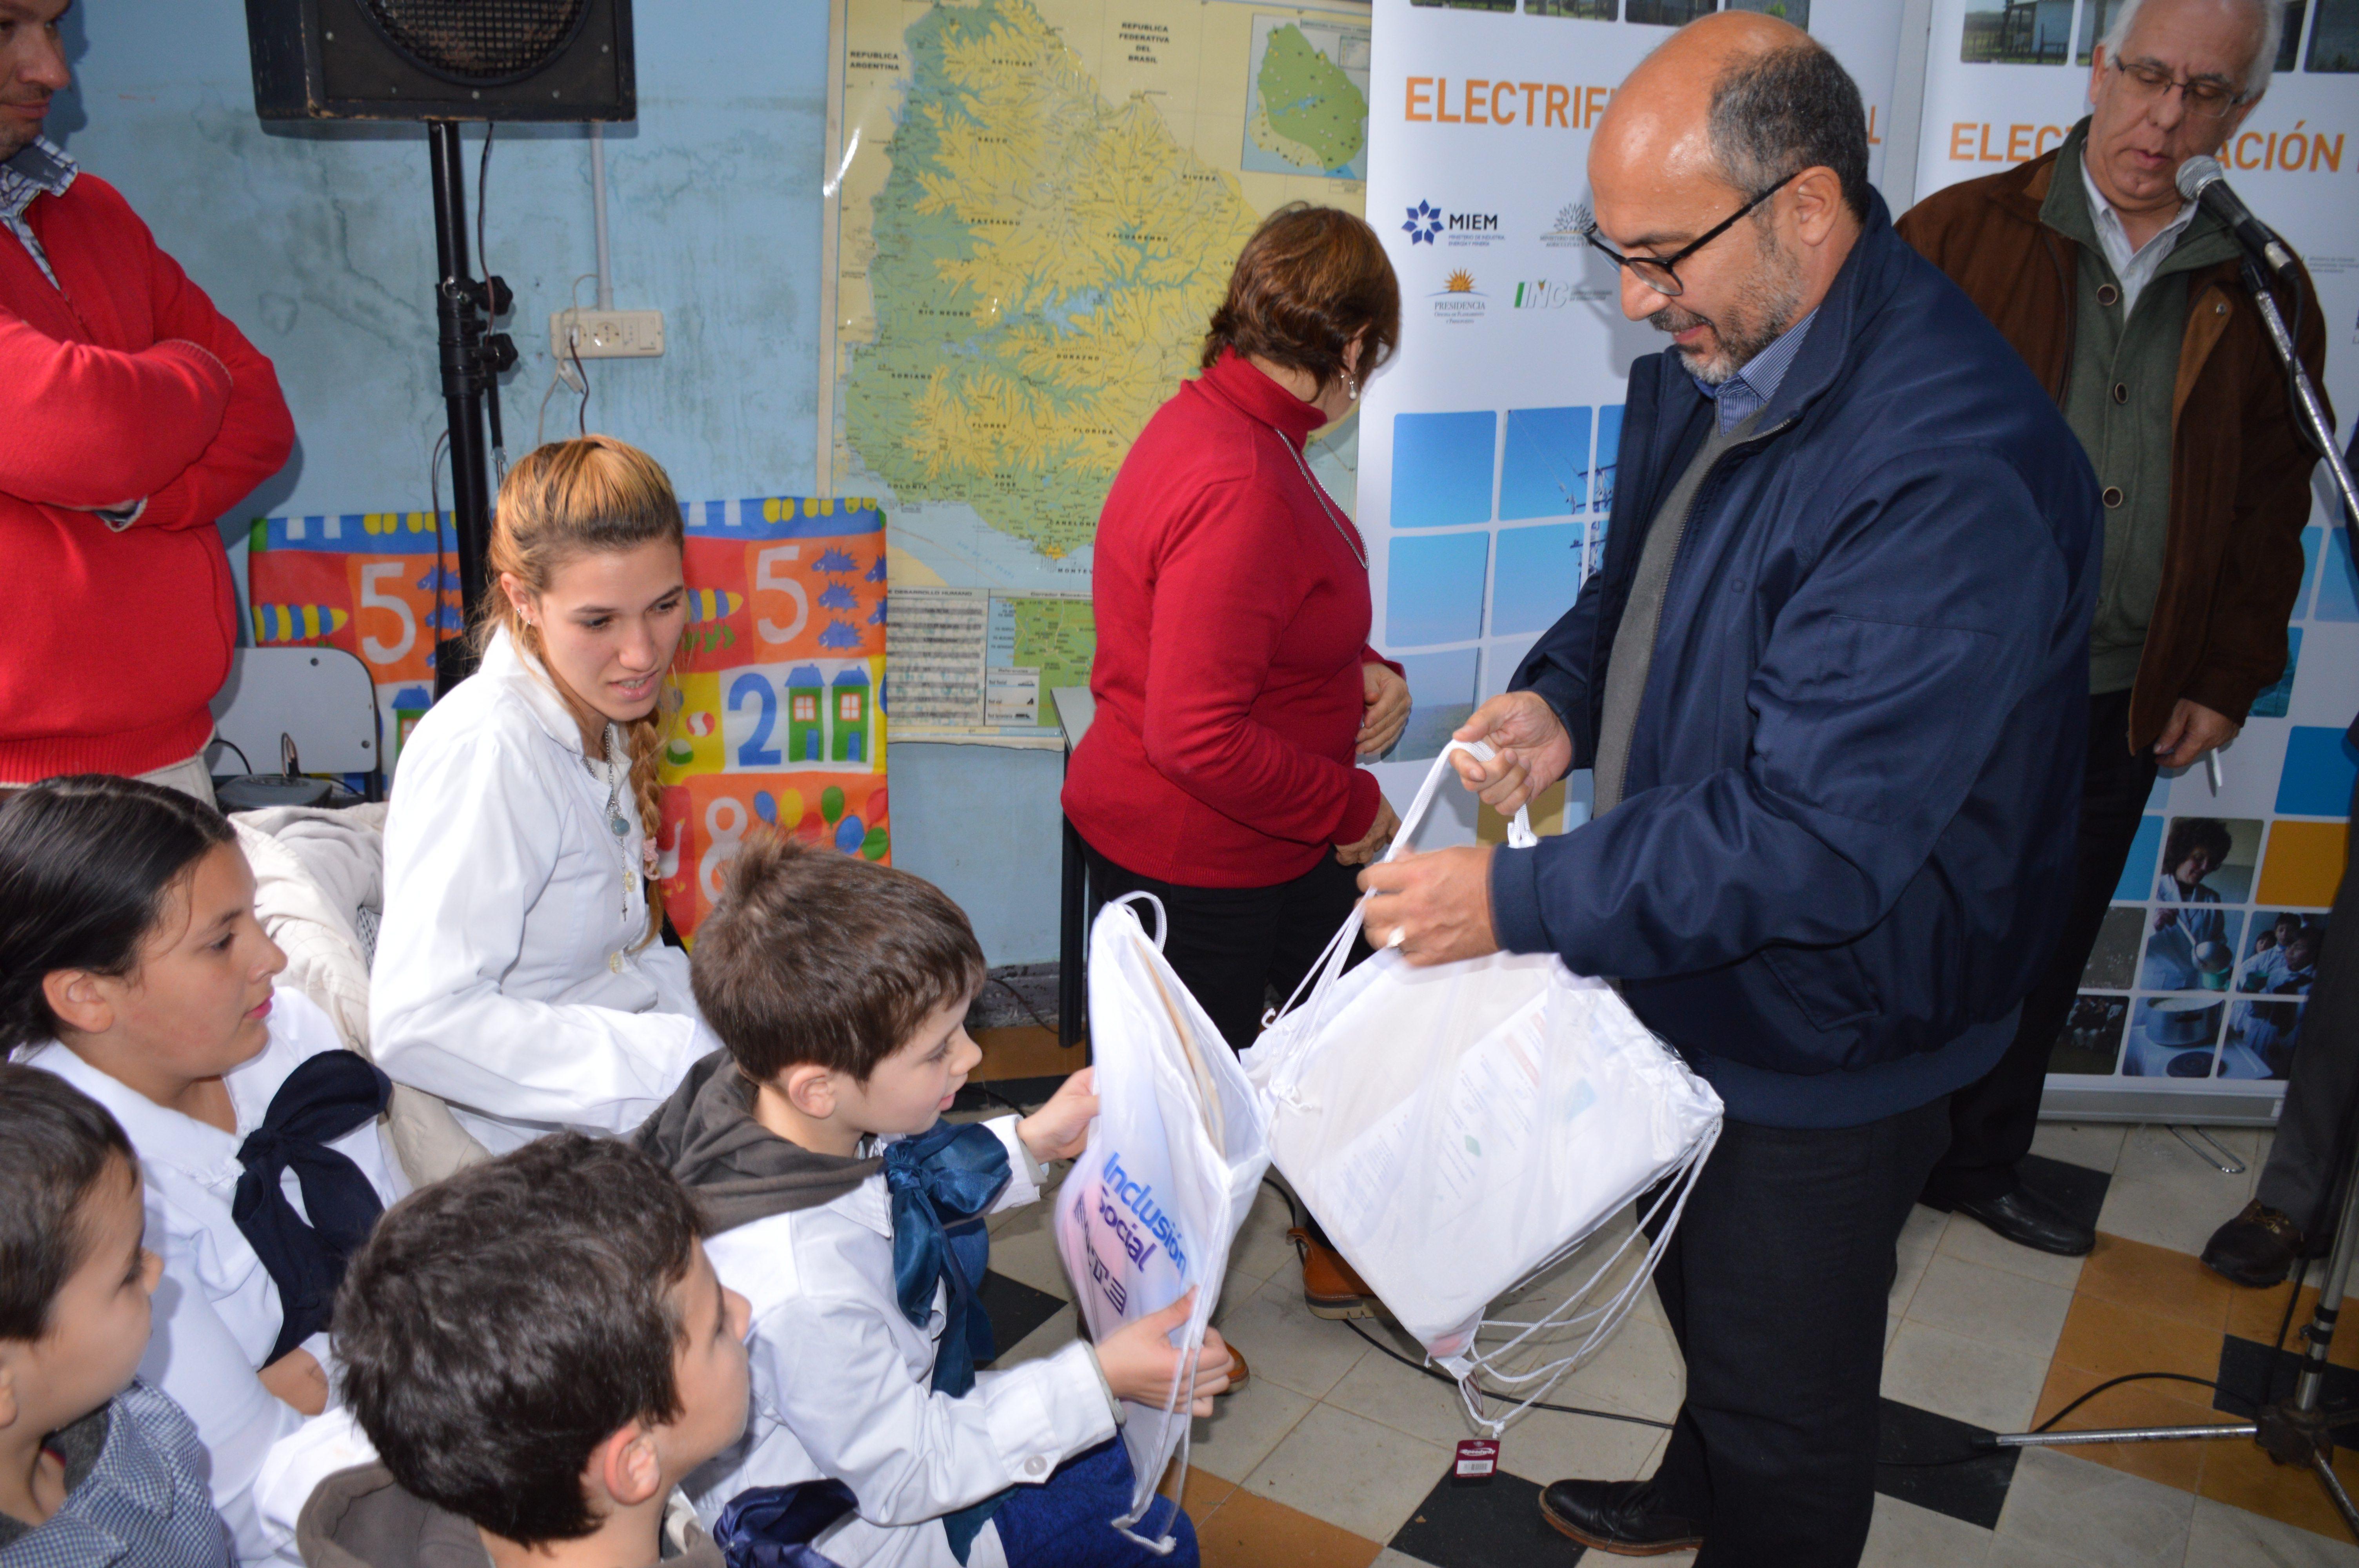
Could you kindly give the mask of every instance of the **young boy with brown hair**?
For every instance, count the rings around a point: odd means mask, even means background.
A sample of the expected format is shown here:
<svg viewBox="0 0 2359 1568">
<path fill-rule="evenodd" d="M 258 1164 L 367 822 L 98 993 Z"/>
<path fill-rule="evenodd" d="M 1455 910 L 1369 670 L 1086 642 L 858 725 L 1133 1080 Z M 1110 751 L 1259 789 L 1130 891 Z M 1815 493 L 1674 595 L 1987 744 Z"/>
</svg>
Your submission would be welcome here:
<svg viewBox="0 0 2359 1568">
<path fill-rule="evenodd" d="M 422 1568 L 488 1559 L 495 1568 L 722 1567 L 722 1554 L 700 1528 L 666 1522 L 679 1481 L 740 1434 L 747 1416 L 746 1302 L 721 1284 L 700 1242 L 700 1216 L 669 1173 L 625 1142 L 563 1132 L 546 1137 L 415 1193 L 388 1211 L 349 1266 L 333 1311 L 344 1398 L 380 1460 L 327 1476 L 301 1511 L 296 1540 L 309 1568 Z"/>
<path fill-rule="evenodd" d="M 1168 1399 L 1181 1360 L 1168 1336 L 1186 1320 L 1188 1299 L 1091 1345 L 978 1375 L 995 1350 L 978 1292 L 989 1259 L 984 1215 L 1037 1199 L 1048 1161 L 1079 1153 L 1097 1107 L 1085 1069 L 1033 1115 L 959 1126 L 940 1119 L 981 1054 L 962 1026 L 985 967 L 970 925 L 955 903 L 922 879 L 859 859 L 767 836 L 749 841 L 729 869 L 723 899 L 700 927 L 691 969 L 698 1005 L 728 1050 L 703 1060 L 636 1141 L 679 1173 L 708 1213 L 715 1268 L 752 1303 L 753 1420 L 744 1438 L 688 1484 L 708 1521 L 741 1490 L 833 1477 L 850 1486 L 859 1511 L 825 1546 L 842 1561 L 880 1568 L 1194 1564 L 1193 1529 L 1162 1502 L 1134 1529 L 1141 1538 L 1176 1530 L 1180 1545 L 1162 1559 L 1109 1527 L 1128 1507 L 1133 1477 L 1117 1433 L 1120 1398 L 1157 1406 Z M 1230 1356 L 1209 1331 L 1193 1390 L 1199 1415 L 1227 1385 Z"/>
<path fill-rule="evenodd" d="M 209 1463 L 192 1422 L 175 1402 L 134 1377 L 150 1338 L 150 1297 L 160 1277 L 160 1260 L 142 1245 L 145 1220 L 142 1173 L 125 1133 L 107 1109 L 50 1072 L 0 1062 L 0 1568 L 100 1568 L 168 1563 L 177 1568 L 229 1568 L 232 1544 L 207 1487 Z"/>
</svg>

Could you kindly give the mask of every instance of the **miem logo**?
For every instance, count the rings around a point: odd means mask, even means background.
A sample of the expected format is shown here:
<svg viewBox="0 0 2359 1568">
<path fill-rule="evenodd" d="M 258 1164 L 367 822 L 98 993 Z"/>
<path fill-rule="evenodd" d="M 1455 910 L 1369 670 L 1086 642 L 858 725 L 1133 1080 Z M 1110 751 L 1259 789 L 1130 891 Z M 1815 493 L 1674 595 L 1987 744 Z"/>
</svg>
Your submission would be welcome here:
<svg viewBox="0 0 2359 1568">
<path fill-rule="evenodd" d="M 1406 210 L 1408 220 L 1401 227 L 1409 233 L 1411 245 L 1420 243 L 1430 244 L 1441 227 L 1441 213 L 1427 202 L 1422 201 Z"/>
</svg>

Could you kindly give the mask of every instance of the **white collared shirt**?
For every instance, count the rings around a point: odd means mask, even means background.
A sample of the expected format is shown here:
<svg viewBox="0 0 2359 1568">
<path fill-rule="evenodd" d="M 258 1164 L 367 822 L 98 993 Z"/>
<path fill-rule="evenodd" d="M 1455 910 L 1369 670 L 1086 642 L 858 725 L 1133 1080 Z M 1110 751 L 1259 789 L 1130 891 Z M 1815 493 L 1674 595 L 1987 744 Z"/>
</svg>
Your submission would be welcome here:
<svg viewBox="0 0 2359 1568">
<path fill-rule="evenodd" d="M 2080 161 L 2082 177 L 2101 246 L 2121 289 L 2123 318 L 2125 321 L 2134 310 L 2138 297 L 2170 254 L 2197 212 L 2198 202 L 2185 201 L 2170 222 L 2134 251 L 2122 219 L 2091 176 L 2084 148 Z"/>
<path fill-rule="evenodd" d="M 263 1052 L 224 1076 L 237 1128 L 230 1133 L 153 1102 L 52 1041 L 23 1059 L 68 1080 L 114 1114 L 138 1153 L 146 1185 L 146 1245 L 163 1259 L 163 1281 L 154 1298 L 152 1336 L 140 1372 L 188 1412 L 212 1458 L 212 1493 L 245 1563 L 266 1560 L 283 1542 L 258 1517 L 251 1490 L 270 1444 L 300 1428 L 305 1419 L 268 1392 L 255 1374 L 268 1360 L 284 1320 L 277 1286 L 234 1221 L 231 1205 L 242 1173 L 237 1149 L 264 1119 L 272 1098 L 296 1066 L 316 1054 L 344 1049 L 329 1018 L 299 991 L 277 990 Z M 410 1189 L 385 1140 L 381 1118 L 330 1144 L 354 1162 L 388 1206 Z M 303 1343 L 333 1380 L 334 1362 L 324 1333 Z M 290 1172 L 282 1180 L 291 1202 L 302 1213 L 300 1187 Z"/>
<path fill-rule="evenodd" d="M 645 940 L 647 914 L 639 816 L 625 783 L 619 804 L 625 835 L 609 829 L 609 782 L 591 770 L 573 716 L 503 632 L 489 645 L 480 669 L 424 715 L 403 751 L 385 829 L 385 901 L 371 979 L 371 1037 L 376 1060 L 393 1079 L 446 1100 L 461 1124 L 495 1155 L 561 1126 L 616 1135 L 635 1129 L 663 1102 L 696 1059 L 720 1046 L 695 1008 L 685 953 Z"/>
<path fill-rule="evenodd" d="M 709 1238 L 705 1247 L 721 1281 L 750 1302 L 751 1422 L 744 1438 L 689 1477 L 686 1487 L 708 1526 L 741 1490 L 832 1476 L 848 1484 L 858 1501 L 858 1515 L 821 1544 L 832 1559 L 869 1568 L 958 1568 L 939 1519 L 1017 1484 L 1044 1484 L 1059 1464 L 1114 1436 L 1117 1414 L 1090 1346 L 1075 1342 L 1051 1356 L 979 1374 L 970 1393 L 955 1400 L 929 1390 L 938 1341 L 945 1323 L 940 1292 L 926 1326 L 912 1325 L 895 1300 L 889 1191 L 880 1172 L 853 1192 L 820 1207 L 775 1215 Z M 985 1123 L 1008 1146 L 1014 1176 L 994 1212 L 1038 1200 L 1039 1175 L 1008 1116 Z M 967 1568 L 1003 1568 L 996 1530 L 986 1527 L 973 1542 Z"/>
</svg>

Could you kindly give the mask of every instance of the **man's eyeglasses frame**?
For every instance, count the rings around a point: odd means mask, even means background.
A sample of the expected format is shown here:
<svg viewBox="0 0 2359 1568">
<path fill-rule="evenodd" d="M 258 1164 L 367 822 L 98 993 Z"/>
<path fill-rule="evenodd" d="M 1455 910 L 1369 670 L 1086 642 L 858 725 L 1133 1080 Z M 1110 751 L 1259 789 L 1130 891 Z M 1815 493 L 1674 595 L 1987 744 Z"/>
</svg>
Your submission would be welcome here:
<svg viewBox="0 0 2359 1568">
<path fill-rule="evenodd" d="M 1600 239 L 1593 214 L 1583 212 L 1582 232 L 1587 244 L 1632 273 L 1648 290 L 1669 297 L 1678 297 L 1684 290 L 1675 268 L 1704 248 L 1804 172 L 1799 168 L 1753 197 L 1733 214 L 1669 257 L 1632 256 L 1615 250 Z"/>
</svg>

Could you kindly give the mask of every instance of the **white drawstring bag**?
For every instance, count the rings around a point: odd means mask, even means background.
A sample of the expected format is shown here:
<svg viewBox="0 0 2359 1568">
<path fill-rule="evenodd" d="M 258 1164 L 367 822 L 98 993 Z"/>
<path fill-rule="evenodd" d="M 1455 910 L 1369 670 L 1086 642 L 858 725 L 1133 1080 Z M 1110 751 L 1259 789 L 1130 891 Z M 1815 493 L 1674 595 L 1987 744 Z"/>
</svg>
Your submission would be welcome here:
<svg viewBox="0 0 2359 1568">
<path fill-rule="evenodd" d="M 1573 975 L 1556 956 L 1505 954 L 1419 968 L 1386 949 L 1345 975 L 1341 969 L 1362 919 L 1355 910 L 1307 980 L 1309 999 L 1275 1020 L 1242 1059 L 1250 1081 L 1266 1093 L 1273 1159 L 1342 1253 L 1398 1323 L 1459 1380 L 1471 1420 L 1493 1435 L 1605 1344 L 1643 1289 L 1721 1127 L 1719 1097 L 1646 1028 L 1605 981 Z M 1534 1320 L 1484 1322 L 1491 1303 L 1560 1263 L 1633 1201 L 1660 1184 L 1649 1218 L 1668 1217 L 1657 1243 L 1636 1227 L 1551 1309 Z M 1402 821 L 1387 860 L 1403 853 L 1459 749 L 1487 759 L 1489 746 L 1454 742 L 1436 761 Z M 1520 1400 L 1496 1418 L 1485 1413 L 1483 1386 Z M 1522 810 L 1509 830 L 1511 846 L 1537 844 Z"/>
<path fill-rule="evenodd" d="M 1083 1153 L 1065 1177 L 1055 1211 L 1058 1245 L 1093 1341 L 1175 1302 L 1192 1286 L 1198 1293 L 1176 1345 L 1185 1352 L 1167 1411 L 1126 1401 L 1122 1433 L 1136 1477 L 1129 1512 L 1111 1522 L 1133 1541 L 1168 1554 L 1173 1539 L 1147 1540 L 1131 1532 L 1150 1505 L 1175 1449 L 1185 1476 L 1195 1361 L 1218 1298 L 1230 1251 L 1270 1161 L 1266 1111 L 1223 1036 L 1160 955 L 1165 914 L 1154 896 L 1139 892 L 1106 904 L 1092 928 L 1088 977 L 1092 1049 L 1100 1108 Z M 1135 899 L 1155 905 L 1158 934 L 1150 943 L 1130 905 Z"/>
</svg>

